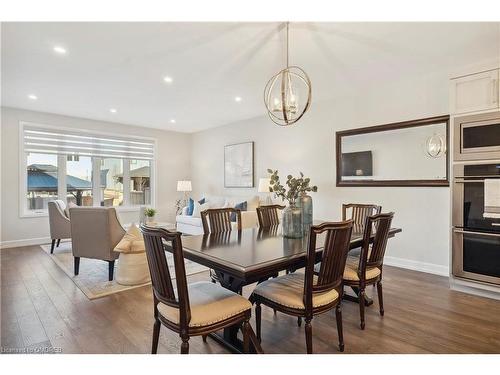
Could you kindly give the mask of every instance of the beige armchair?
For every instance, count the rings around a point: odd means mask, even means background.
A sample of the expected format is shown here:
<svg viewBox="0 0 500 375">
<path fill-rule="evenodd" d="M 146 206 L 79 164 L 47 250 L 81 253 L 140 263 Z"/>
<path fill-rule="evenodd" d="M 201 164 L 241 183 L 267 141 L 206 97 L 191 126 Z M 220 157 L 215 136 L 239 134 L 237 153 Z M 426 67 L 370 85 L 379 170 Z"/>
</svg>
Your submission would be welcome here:
<svg viewBox="0 0 500 375">
<path fill-rule="evenodd" d="M 51 253 L 52 255 L 57 240 L 57 248 L 59 245 L 61 239 L 71 238 L 71 232 L 70 221 L 65 212 L 66 204 L 61 200 L 48 201 L 49 224 L 50 226 L 50 234 L 52 242 L 51 245 Z"/>
<path fill-rule="evenodd" d="M 72 248 L 74 259 L 74 272 L 76 277 L 79 272 L 80 257 L 103 260 L 108 262 L 109 281 L 113 281 L 114 265 L 115 260 L 119 257 L 119 253 L 114 251 L 115 246 L 117 245 L 125 234 L 125 231 L 119 222 L 117 216 L 115 209 L 111 207 L 70 207 Z"/>
</svg>

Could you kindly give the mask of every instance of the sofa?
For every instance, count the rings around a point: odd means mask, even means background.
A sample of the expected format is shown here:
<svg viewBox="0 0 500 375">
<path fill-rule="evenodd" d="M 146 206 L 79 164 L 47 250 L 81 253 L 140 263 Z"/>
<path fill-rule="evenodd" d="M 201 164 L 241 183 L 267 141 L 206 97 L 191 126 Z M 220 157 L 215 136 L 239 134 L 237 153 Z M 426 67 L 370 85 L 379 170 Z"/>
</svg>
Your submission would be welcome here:
<svg viewBox="0 0 500 375">
<path fill-rule="evenodd" d="M 258 227 L 258 222 L 256 209 L 260 204 L 259 196 L 235 197 L 228 197 L 218 196 L 202 195 L 205 199 L 205 204 L 198 206 L 203 209 L 214 208 L 218 208 L 235 207 L 236 204 L 247 201 L 247 210 L 241 212 L 242 229 L 249 228 Z M 189 235 L 198 235 L 204 233 L 201 218 L 198 211 L 193 212 L 193 215 L 188 215 L 188 207 L 183 207 L 181 214 L 176 217 L 177 231 Z M 234 222 L 234 227 L 237 225 Z"/>
</svg>

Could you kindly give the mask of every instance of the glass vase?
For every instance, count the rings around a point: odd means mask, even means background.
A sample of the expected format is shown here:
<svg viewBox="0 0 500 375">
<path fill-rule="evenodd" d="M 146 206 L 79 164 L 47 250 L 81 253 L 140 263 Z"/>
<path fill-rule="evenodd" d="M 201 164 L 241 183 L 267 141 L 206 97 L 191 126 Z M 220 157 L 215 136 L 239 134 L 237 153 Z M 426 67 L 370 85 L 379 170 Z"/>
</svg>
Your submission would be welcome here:
<svg viewBox="0 0 500 375">
<path fill-rule="evenodd" d="M 304 193 L 298 198 L 297 205 L 302 211 L 303 230 L 308 231 L 310 227 L 313 223 L 313 206 L 312 197 Z"/>
<path fill-rule="evenodd" d="M 283 212 L 283 236 L 287 238 L 303 238 L 303 227 L 302 210 L 294 204 L 285 208 Z"/>
</svg>

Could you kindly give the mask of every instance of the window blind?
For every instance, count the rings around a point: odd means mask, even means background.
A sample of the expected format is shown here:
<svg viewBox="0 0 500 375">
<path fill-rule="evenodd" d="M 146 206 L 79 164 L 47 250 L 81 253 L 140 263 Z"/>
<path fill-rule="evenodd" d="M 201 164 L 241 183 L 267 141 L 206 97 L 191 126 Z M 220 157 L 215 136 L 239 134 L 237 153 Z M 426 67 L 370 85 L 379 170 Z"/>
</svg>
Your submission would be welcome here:
<svg viewBox="0 0 500 375">
<path fill-rule="evenodd" d="M 32 153 L 43 153 L 86 156 L 108 158 L 136 159 L 151 160 L 154 158 L 154 141 L 111 136 L 106 136 L 97 134 L 73 132 L 64 130 L 43 128 L 32 125 L 24 125 L 23 133 L 24 151 Z"/>
</svg>

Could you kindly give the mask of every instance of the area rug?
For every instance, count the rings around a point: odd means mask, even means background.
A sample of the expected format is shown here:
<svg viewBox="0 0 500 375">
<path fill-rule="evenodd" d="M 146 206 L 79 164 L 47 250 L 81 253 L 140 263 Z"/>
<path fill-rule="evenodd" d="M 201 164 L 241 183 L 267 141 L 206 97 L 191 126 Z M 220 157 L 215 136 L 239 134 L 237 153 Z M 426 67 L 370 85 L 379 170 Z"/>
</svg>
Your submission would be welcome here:
<svg viewBox="0 0 500 375">
<path fill-rule="evenodd" d="M 51 244 L 41 245 L 41 247 L 50 257 L 72 280 L 76 285 L 90 300 L 100 298 L 112 294 L 144 286 L 150 284 L 150 282 L 143 284 L 131 286 L 121 285 L 114 280 L 108 281 L 108 262 L 93 259 L 81 258 L 80 265 L 79 275 L 75 277 L 73 272 L 74 266 L 71 245 L 70 241 L 60 242 L 60 246 L 55 248 L 53 254 L 50 254 Z M 186 275 L 190 275 L 206 271 L 208 268 L 188 260 L 185 260 Z M 173 257 L 171 253 L 166 253 L 170 274 L 175 275 L 173 264 Z M 119 258 L 115 263 L 115 275 L 116 273 L 116 268 Z"/>
</svg>

